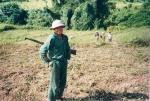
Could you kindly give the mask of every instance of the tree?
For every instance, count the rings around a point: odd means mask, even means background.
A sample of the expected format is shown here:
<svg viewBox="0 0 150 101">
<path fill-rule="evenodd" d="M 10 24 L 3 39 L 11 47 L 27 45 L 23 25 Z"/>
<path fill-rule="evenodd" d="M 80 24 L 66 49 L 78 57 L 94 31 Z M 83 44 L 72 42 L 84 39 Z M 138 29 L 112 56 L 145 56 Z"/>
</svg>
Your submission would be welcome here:
<svg viewBox="0 0 150 101">
<path fill-rule="evenodd" d="M 4 17 L 5 18 L 6 18 L 5 22 L 13 24 L 18 24 L 19 25 L 26 24 L 27 13 L 28 12 L 19 7 L 20 6 L 15 3 L 9 3 L 4 5 L 0 8 L 0 9 Z"/>
<path fill-rule="evenodd" d="M 93 26 L 94 14 L 93 10 L 94 12 L 94 10 L 92 5 L 88 2 L 86 2 L 86 3 L 81 5 L 77 8 L 75 10 L 73 15 L 71 19 L 71 24 L 73 29 L 78 30 L 89 30 L 94 28 Z"/>
</svg>

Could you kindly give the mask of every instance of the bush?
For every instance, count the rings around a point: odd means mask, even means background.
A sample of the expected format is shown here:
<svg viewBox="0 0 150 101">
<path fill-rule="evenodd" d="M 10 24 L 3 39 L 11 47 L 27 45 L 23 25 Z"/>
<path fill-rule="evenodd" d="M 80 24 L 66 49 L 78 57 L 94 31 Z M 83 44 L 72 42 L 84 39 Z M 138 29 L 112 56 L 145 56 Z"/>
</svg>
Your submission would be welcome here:
<svg viewBox="0 0 150 101">
<path fill-rule="evenodd" d="M 47 26 L 51 25 L 52 21 L 55 19 L 59 19 L 59 15 L 58 15 L 54 13 L 49 9 L 48 8 L 44 8 L 43 10 L 38 9 L 36 10 L 32 10 L 28 12 L 29 15 L 27 20 L 28 24 L 29 25 L 38 26 L 45 27 L 49 27 Z"/>
<path fill-rule="evenodd" d="M 0 22 L 2 22 L 3 23 L 7 21 L 7 16 L 5 16 L 1 11 L 0 13 Z"/>
<path fill-rule="evenodd" d="M 75 10 L 73 15 L 71 19 L 71 25 L 73 29 L 78 30 L 89 30 L 93 28 L 94 28 L 93 23 L 93 21 L 95 17 L 94 18 L 94 14 L 93 10 L 94 12 L 93 8 L 90 3 L 86 2 L 86 3 L 81 5 L 77 8 Z"/>
<path fill-rule="evenodd" d="M 150 41 L 148 40 L 147 40 L 140 38 L 136 38 L 131 41 L 131 45 L 136 46 L 144 47 L 148 47 L 150 43 Z"/>
<path fill-rule="evenodd" d="M 149 11 L 150 7 L 150 3 L 144 3 L 141 8 L 141 10 L 131 16 L 128 20 L 128 21 L 125 22 L 125 25 L 129 27 L 139 27 L 146 26 L 150 26 L 150 16 L 149 18 L 150 14 L 150 9 Z"/>
<path fill-rule="evenodd" d="M 67 24 L 66 29 L 68 29 L 72 28 L 76 30 L 89 30 L 94 28 L 94 27 L 98 28 L 103 27 L 103 23 L 105 18 L 109 15 L 109 9 L 115 9 L 115 7 L 114 3 L 109 3 L 109 7 L 108 4 L 108 0 L 93 0 L 95 1 L 87 0 L 60 0 L 60 3 L 58 3 L 58 0 L 52 0 L 53 7 L 54 11 L 55 12 L 59 13 L 61 15 L 61 19 Z M 61 12 L 60 10 L 61 8 Z"/>
<path fill-rule="evenodd" d="M 14 24 L 21 25 L 26 24 L 27 13 L 28 12 L 22 9 L 15 3 L 9 3 L 4 5 L 0 8 L 0 9 L 2 13 L 1 15 L 0 15 L 2 19 L 1 18 L 1 22 L 9 23 L 10 24 Z"/>
<path fill-rule="evenodd" d="M 64 8 L 61 13 L 61 18 L 65 24 L 67 26 L 64 28 L 69 29 L 71 28 L 70 24 L 71 26 L 71 18 L 73 14 L 73 12 L 71 8 L 72 7 L 64 7 Z"/>
<path fill-rule="evenodd" d="M 118 43 L 124 44 L 130 46 L 135 46 L 144 47 L 148 47 L 150 44 L 150 39 L 149 30 L 150 32 L 149 28 L 150 27 L 146 28 L 140 28 L 136 29 L 138 28 L 133 28 L 129 30 L 126 30 L 125 33 L 121 33 L 119 34 L 119 38 L 117 40 Z"/>
</svg>

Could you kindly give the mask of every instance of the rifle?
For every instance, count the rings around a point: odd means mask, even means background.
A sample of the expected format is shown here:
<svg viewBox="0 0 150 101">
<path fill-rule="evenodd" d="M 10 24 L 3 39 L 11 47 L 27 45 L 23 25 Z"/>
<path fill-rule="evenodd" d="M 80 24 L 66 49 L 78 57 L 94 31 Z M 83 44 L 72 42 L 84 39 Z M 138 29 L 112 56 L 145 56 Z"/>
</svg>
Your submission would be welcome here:
<svg viewBox="0 0 150 101">
<path fill-rule="evenodd" d="M 44 43 L 45 42 L 41 42 L 37 40 L 30 38 L 25 37 L 25 40 L 29 40 L 40 44 L 43 45 Z M 72 49 L 71 50 L 71 54 L 76 55 L 76 50 Z"/>
</svg>

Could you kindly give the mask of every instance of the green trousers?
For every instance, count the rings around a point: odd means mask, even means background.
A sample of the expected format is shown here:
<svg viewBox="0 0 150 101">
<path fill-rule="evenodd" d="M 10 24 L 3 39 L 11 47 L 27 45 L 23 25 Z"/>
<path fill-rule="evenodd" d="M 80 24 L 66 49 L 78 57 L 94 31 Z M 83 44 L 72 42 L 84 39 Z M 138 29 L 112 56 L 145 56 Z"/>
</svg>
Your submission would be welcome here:
<svg viewBox="0 0 150 101">
<path fill-rule="evenodd" d="M 66 83 L 67 71 L 67 61 L 63 61 L 53 60 L 52 62 L 52 66 L 50 68 L 51 73 L 50 76 L 50 80 L 48 92 L 48 101 L 56 101 L 57 98 L 62 96 L 65 88 Z"/>
</svg>

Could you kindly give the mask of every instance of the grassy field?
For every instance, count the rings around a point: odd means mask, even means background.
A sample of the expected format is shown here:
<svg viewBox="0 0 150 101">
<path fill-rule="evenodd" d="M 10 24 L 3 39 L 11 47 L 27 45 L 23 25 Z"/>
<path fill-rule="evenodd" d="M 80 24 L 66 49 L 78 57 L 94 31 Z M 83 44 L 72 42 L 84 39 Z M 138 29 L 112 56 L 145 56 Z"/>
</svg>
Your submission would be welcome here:
<svg viewBox="0 0 150 101">
<path fill-rule="evenodd" d="M 141 6 L 143 4 L 138 2 L 134 3 L 126 2 L 127 3 L 121 2 L 116 2 L 116 8 L 120 8 L 130 5 L 128 4 L 132 4 L 134 6 Z"/>
<path fill-rule="evenodd" d="M 51 0 L 45 0 L 48 2 L 46 2 L 43 0 L 29 0 L 29 2 L 19 3 L 18 4 L 23 8 L 27 10 L 36 9 L 42 9 L 42 8 L 47 6 L 47 7 L 51 8 L 52 7 Z M 34 5 L 33 6 L 33 4 L 34 4 Z"/>
<path fill-rule="evenodd" d="M 67 85 L 64 94 L 65 100 L 70 101 L 92 101 L 90 100 L 98 101 L 96 100 L 105 101 L 121 101 L 148 101 L 149 97 L 149 62 L 150 56 L 149 52 L 150 48 L 148 47 L 135 47 L 126 45 L 126 41 L 130 43 L 131 37 L 144 37 L 144 39 L 148 38 L 150 30 L 149 28 L 141 28 L 137 29 L 116 30 L 112 31 L 113 37 L 113 42 L 109 43 L 106 39 L 105 43 L 101 41 L 99 46 L 94 39 L 94 34 L 95 30 L 91 31 L 82 31 L 64 30 L 64 33 L 69 37 L 74 35 L 74 39 L 69 39 L 70 47 L 77 50 L 77 55 L 72 55 L 71 61 L 69 59 L 68 70 Z M 39 57 L 39 50 L 42 45 L 35 43 L 28 40 L 24 40 L 25 37 L 33 38 L 38 40 L 44 42 L 47 38 L 53 31 L 47 29 L 43 30 L 25 30 L 17 29 L 15 30 L 1 31 L 0 36 L 0 66 L 0 101 L 25 101 L 23 100 L 31 101 L 46 101 L 47 97 L 47 92 L 50 72 L 48 68 L 44 67 L 44 66 Z M 98 30 L 100 33 L 104 30 Z M 128 41 L 127 36 L 130 40 Z"/>
<path fill-rule="evenodd" d="M 26 10 L 37 9 L 42 9 L 42 8 L 47 6 L 47 7 L 51 8 L 52 6 L 51 0 L 47 0 L 47 2 L 46 2 L 43 0 L 30 0 L 27 2 L 21 2 L 23 3 L 19 2 L 14 2 L 20 5 L 20 7 Z M 109 0 L 109 1 L 117 3 L 116 4 L 116 8 L 120 8 L 130 5 L 128 4 L 132 4 L 134 6 L 138 6 L 142 5 L 142 3 L 136 2 L 135 3 L 125 2 L 125 3 L 121 1 Z M 0 4 L 0 5 L 5 4 L 5 2 L 1 3 Z"/>
<path fill-rule="evenodd" d="M 148 43 L 149 46 L 150 34 L 149 36 L 150 28 L 148 27 L 144 27 L 142 28 L 133 28 L 122 30 L 112 30 L 113 40 L 111 43 L 107 41 L 107 31 L 106 34 L 106 39 L 104 43 L 100 38 L 99 44 L 94 38 L 94 33 L 96 30 L 89 31 L 84 31 L 64 30 L 64 32 L 69 38 L 69 43 L 72 49 L 77 49 L 77 55 L 72 55 L 70 60 L 68 62 L 67 84 L 64 93 L 65 101 L 149 101 L 149 72 L 150 56 L 149 52 L 150 48 L 146 45 L 146 47 L 141 47 Z M 49 81 L 49 77 L 50 73 L 49 68 L 46 68 L 42 62 L 39 57 L 39 50 L 41 46 L 38 44 L 25 39 L 25 37 L 32 38 L 44 42 L 47 38 L 52 32 L 53 30 L 36 28 L 36 30 L 31 28 L 29 29 L 25 26 L 20 26 L 8 25 L 0 24 L 0 85 L 0 101 L 47 101 L 47 93 Z M 28 10 L 33 9 L 39 9 L 45 7 L 46 3 L 42 0 L 29 0 L 29 2 L 19 3 L 23 8 Z M 119 8 L 128 5 L 128 3 L 118 2 L 116 7 Z M 97 30 L 97 31 L 101 33 L 105 30 Z M 46 4 L 51 7 L 50 1 Z M 74 38 L 70 40 L 70 36 L 74 36 Z M 140 2 L 135 4 L 140 5 Z"/>
<path fill-rule="evenodd" d="M 28 0 L 28 2 L 18 2 L 14 1 L 14 3 L 18 3 L 16 4 L 20 5 L 20 7 L 26 10 L 37 9 L 42 9 L 42 8 L 47 6 L 47 7 L 51 8 L 52 6 L 51 0 L 45 0 L 48 2 L 46 2 L 43 0 Z M 11 3 L 9 2 L 3 2 L 1 3 L 0 4 L 1 5 L 8 3 Z M 13 1 L 12 0 L 12 2 L 13 2 Z"/>
</svg>

